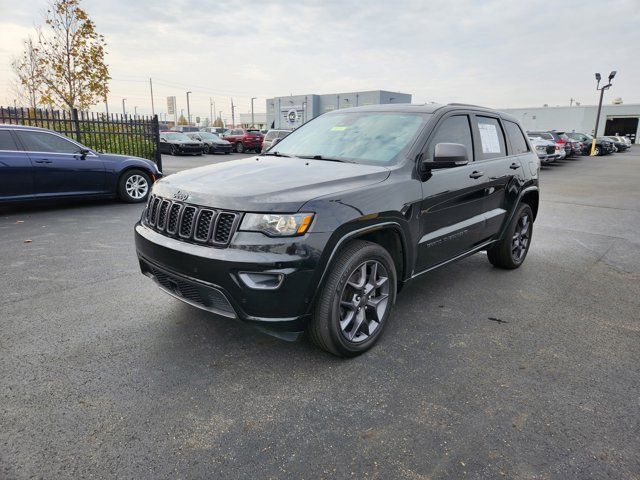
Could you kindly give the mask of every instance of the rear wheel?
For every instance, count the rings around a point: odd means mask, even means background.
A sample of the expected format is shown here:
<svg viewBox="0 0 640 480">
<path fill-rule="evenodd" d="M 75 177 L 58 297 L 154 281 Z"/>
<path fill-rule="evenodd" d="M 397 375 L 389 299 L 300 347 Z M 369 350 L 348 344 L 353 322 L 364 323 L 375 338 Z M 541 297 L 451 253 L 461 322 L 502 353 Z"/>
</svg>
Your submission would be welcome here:
<svg viewBox="0 0 640 480">
<path fill-rule="evenodd" d="M 203 152 L 204 154 L 208 154 L 211 153 L 211 149 L 210 145 L 206 144 L 205 144 L 203 148 Z"/>
<path fill-rule="evenodd" d="M 525 204 L 521 204 L 518 208 L 509 225 L 502 240 L 486 252 L 490 262 L 498 268 L 511 269 L 517 268 L 524 262 L 531 242 L 533 222 L 533 214 L 529 205 Z"/>
<path fill-rule="evenodd" d="M 241 143 L 243 142 L 237 142 L 235 146 L 235 149 L 237 153 L 243 153 L 244 151 L 244 145 Z"/>
<path fill-rule="evenodd" d="M 171 155 L 176 156 L 178 155 L 178 149 L 176 145 L 171 145 Z"/>
<path fill-rule="evenodd" d="M 351 357 L 363 353 L 374 345 L 381 335 L 389 316 L 396 294 L 396 274 L 395 265 L 389 253 L 378 244 L 358 240 L 350 243 L 338 256 L 329 271 L 327 279 L 319 295 L 308 331 L 310 337 L 317 346 L 337 356 Z"/>
<path fill-rule="evenodd" d="M 599 146 L 596 146 L 594 151 L 594 155 L 597 156 L 601 155 L 601 150 Z"/>
<path fill-rule="evenodd" d="M 151 184 L 149 176 L 144 172 L 140 170 L 127 170 L 121 177 L 119 181 L 118 195 L 121 200 L 128 203 L 135 203 L 144 202 L 146 199 L 150 190 Z"/>
</svg>

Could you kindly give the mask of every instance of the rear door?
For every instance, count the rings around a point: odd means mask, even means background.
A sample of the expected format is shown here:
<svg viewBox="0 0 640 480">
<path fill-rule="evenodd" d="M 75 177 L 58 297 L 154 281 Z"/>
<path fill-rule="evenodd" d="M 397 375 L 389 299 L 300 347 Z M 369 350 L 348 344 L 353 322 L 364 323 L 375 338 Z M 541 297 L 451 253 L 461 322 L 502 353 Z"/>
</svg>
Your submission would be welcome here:
<svg viewBox="0 0 640 480">
<path fill-rule="evenodd" d="M 523 176 L 523 169 L 519 156 L 529 151 L 528 146 L 521 133 L 521 141 L 517 149 L 507 144 L 507 138 L 503 124 L 498 117 L 483 113 L 474 115 L 473 122 L 474 132 L 477 138 L 478 152 L 477 169 L 483 173 L 482 184 L 485 196 L 484 203 L 485 220 L 480 237 L 480 241 L 484 242 L 494 237 L 498 234 L 508 211 L 507 199 L 509 189 L 513 187 L 514 180 Z M 519 130 L 518 126 L 510 121 L 515 128 Z M 520 144 L 524 142 L 524 147 Z"/>
<path fill-rule="evenodd" d="M 100 157 L 91 152 L 85 156 L 80 155 L 79 150 L 83 147 L 59 135 L 43 131 L 23 130 L 16 130 L 16 134 L 22 145 L 29 155 L 34 170 L 34 194 L 43 196 L 64 194 L 79 195 L 106 193 L 106 177 L 104 165 Z"/>
<path fill-rule="evenodd" d="M 416 273 L 435 266 L 455 257 L 471 249 L 478 243 L 484 222 L 484 198 L 483 175 L 475 161 L 474 137 L 472 132 L 469 114 L 452 113 L 441 119 L 423 152 L 425 158 L 433 158 L 436 143 L 459 143 L 467 146 L 469 164 L 451 168 L 433 169 L 423 182 L 423 197 L 420 214 L 420 236 L 416 266 Z"/>
<path fill-rule="evenodd" d="M 33 169 L 28 155 L 19 147 L 13 134 L 10 129 L 0 129 L 0 200 L 16 199 L 33 195 L 34 190 L 33 173 Z"/>
</svg>

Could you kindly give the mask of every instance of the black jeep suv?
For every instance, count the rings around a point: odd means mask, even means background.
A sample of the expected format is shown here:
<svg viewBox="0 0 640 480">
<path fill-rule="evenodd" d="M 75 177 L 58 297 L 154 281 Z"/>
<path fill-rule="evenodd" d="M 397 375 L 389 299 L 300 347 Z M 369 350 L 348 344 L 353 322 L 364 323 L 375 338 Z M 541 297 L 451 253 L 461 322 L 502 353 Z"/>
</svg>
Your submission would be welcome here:
<svg viewBox="0 0 640 480">
<path fill-rule="evenodd" d="M 297 339 L 306 329 L 311 339 L 322 348 L 336 355 L 353 356 L 370 348 L 382 334 L 398 292 L 407 282 L 436 268 L 485 249 L 490 262 L 497 267 L 511 269 L 519 267 L 525 259 L 532 237 L 532 227 L 538 208 L 538 159 L 516 118 L 489 109 L 465 105 L 394 105 L 356 107 L 324 114 L 297 129 L 263 155 L 184 171 L 156 182 L 140 222 L 135 227 L 136 246 L 142 272 L 156 281 L 162 290 L 190 304 L 226 317 L 237 318 L 282 338 Z"/>
</svg>

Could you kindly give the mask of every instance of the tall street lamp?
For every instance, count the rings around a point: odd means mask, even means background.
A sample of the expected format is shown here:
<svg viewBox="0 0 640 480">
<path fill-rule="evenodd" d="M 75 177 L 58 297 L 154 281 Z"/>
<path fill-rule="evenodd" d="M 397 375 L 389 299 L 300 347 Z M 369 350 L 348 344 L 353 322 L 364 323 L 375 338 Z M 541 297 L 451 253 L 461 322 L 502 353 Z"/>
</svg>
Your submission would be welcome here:
<svg viewBox="0 0 640 480">
<path fill-rule="evenodd" d="M 127 115 L 126 114 L 125 104 L 126 98 L 123 98 L 122 101 L 122 103 L 123 115 Z"/>
<path fill-rule="evenodd" d="M 252 97 L 251 100 L 251 118 L 252 128 L 255 128 L 254 115 L 254 101 L 256 98 L 257 97 Z"/>
<path fill-rule="evenodd" d="M 187 103 L 187 110 L 188 116 L 187 114 L 188 120 L 188 124 L 191 125 L 190 107 L 189 100 L 189 96 L 192 92 L 191 91 L 187 91 L 186 93 Z"/>
<path fill-rule="evenodd" d="M 594 135 L 592 142 L 591 150 L 590 155 L 593 156 L 595 155 L 596 144 L 596 140 L 601 112 L 604 91 L 610 88 L 612 85 L 611 81 L 616 75 L 617 71 L 612 71 L 609 75 L 608 80 L 608 84 L 601 87 L 599 86 L 601 79 L 600 73 L 595 73 L 595 77 L 597 81 L 597 86 L 596 90 L 600 90 L 600 95 L 598 108 L 596 117 L 596 121 Z"/>
</svg>

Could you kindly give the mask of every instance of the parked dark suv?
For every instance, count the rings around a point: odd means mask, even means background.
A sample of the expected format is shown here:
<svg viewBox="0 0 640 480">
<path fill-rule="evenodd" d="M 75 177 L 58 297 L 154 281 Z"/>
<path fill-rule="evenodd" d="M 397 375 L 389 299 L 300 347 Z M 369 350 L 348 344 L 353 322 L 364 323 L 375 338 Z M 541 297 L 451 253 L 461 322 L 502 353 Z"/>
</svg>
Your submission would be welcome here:
<svg viewBox="0 0 640 480">
<path fill-rule="evenodd" d="M 485 249 L 492 265 L 508 269 L 518 268 L 527 256 L 538 206 L 538 159 L 516 119 L 493 110 L 465 105 L 395 105 L 362 106 L 324 114 L 297 129 L 264 155 L 184 171 L 158 181 L 140 221 L 135 227 L 136 247 L 142 272 L 156 281 L 162 290 L 192 305 L 228 317 L 237 318 L 283 338 L 295 339 L 306 329 L 316 344 L 335 355 L 352 356 L 367 350 L 376 342 L 388 320 L 398 291 L 411 280 L 441 266 Z"/>
</svg>

